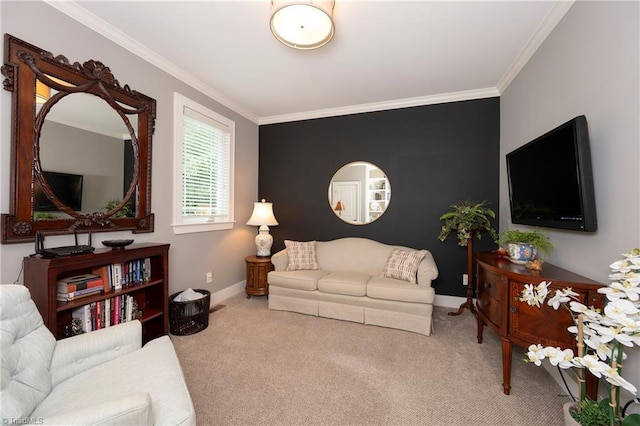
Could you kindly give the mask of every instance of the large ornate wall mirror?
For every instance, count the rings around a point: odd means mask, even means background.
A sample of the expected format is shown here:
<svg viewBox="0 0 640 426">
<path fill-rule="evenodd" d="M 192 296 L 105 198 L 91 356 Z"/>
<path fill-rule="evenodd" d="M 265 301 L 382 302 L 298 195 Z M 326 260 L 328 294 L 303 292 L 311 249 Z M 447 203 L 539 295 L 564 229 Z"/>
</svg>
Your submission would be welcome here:
<svg viewBox="0 0 640 426">
<path fill-rule="evenodd" d="M 334 213 L 342 220 L 350 224 L 363 225 L 374 221 L 381 217 L 388 207 L 391 200 L 391 186 L 386 174 L 379 167 L 374 164 L 362 161 L 345 164 L 333 176 L 329 185 L 328 196 L 330 206 Z"/>
<path fill-rule="evenodd" d="M 2 69 L 4 90 L 12 92 L 12 137 L 10 191 L 10 212 L 2 215 L 2 243 L 33 241 L 37 232 L 48 234 L 64 234 L 73 232 L 130 230 L 136 233 L 154 231 L 154 218 L 151 210 L 151 149 L 155 118 L 155 100 L 120 84 L 104 64 L 93 60 L 72 63 L 63 55 L 55 55 L 5 33 L 5 60 Z"/>
</svg>

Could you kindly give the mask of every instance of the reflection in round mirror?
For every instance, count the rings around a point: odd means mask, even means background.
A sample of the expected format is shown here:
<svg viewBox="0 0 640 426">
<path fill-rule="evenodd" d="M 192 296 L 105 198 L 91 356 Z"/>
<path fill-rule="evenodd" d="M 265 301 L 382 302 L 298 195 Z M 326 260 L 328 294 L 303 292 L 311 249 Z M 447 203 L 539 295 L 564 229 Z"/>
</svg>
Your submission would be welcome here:
<svg viewBox="0 0 640 426">
<path fill-rule="evenodd" d="M 391 198 L 391 186 L 385 173 L 378 167 L 371 163 L 359 161 L 347 164 L 338 170 L 331 179 L 328 191 L 329 204 L 333 212 L 341 219 L 349 224 L 363 225 L 374 221 L 383 215 L 389 205 Z"/>
<path fill-rule="evenodd" d="M 133 177 L 133 155 L 131 147 L 131 136 L 122 118 L 111 106 L 99 97 L 86 93 L 73 93 L 62 98 L 48 111 L 40 133 L 39 146 L 39 160 L 44 176 L 55 195 L 67 206 L 80 214 L 109 211 L 119 204 L 130 188 Z M 68 218 L 68 215 L 58 210 L 43 193 L 36 182 L 34 189 L 34 219 L 61 218 Z M 119 212 L 115 217 L 133 216 L 135 211 L 125 208 L 126 212 Z M 50 96 L 57 92 L 51 88 Z"/>
</svg>

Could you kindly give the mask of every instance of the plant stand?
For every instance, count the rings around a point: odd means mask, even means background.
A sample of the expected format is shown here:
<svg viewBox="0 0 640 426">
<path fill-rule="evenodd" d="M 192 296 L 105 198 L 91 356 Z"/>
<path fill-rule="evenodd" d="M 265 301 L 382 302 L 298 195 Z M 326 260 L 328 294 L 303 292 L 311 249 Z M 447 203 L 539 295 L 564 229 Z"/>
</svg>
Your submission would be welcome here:
<svg viewBox="0 0 640 426">
<path fill-rule="evenodd" d="M 460 305 L 459 309 L 455 312 L 449 312 L 448 315 L 453 316 L 461 315 L 464 311 L 464 309 L 469 309 L 469 311 L 475 315 L 475 309 L 473 305 L 474 288 L 473 269 L 473 240 L 474 232 L 471 232 L 470 237 L 467 242 L 467 279 L 468 277 L 467 286 L 467 298 L 465 302 Z"/>
</svg>

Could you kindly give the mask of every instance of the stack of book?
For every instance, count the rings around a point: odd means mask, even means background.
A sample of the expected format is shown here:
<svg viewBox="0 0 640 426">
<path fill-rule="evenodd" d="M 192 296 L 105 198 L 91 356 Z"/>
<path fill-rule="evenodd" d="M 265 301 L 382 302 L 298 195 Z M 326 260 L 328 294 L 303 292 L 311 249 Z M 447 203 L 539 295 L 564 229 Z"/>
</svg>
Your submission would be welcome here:
<svg viewBox="0 0 640 426">
<path fill-rule="evenodd" d="M 69 302 L 79 298 L 93 295 L 101 293 L 104 291 L 104 282 L 102 278 L 94 274 L 84 274 L 63 278 L 57 281 L 57 300 L 63 302 Z"/>
</svg>

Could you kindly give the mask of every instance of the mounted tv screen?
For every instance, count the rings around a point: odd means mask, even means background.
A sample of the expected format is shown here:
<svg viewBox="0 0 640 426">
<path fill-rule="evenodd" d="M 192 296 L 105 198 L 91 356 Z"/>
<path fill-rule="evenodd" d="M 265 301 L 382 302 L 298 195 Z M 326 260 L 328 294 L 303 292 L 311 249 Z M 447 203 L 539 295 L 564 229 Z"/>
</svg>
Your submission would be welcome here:
<svg viewBox="0 0 640 426">
<path fill-rule="evenodd" d="M 597 231 L 597 224 L 592 170 L 587 123 L 585 116 L 578 116 L 508 154 L 506 158 L 512 223 L 544 227 L 593 232 Z"/>
<path fill-rule="evenodd" d="M 52 190 L 60 200 L 64 204 L 75 211 L 81 211 L 82 201 L 83 175 L 43 171 L 43 174 L 50 186 Z M 59 210 L 48 198 L 44 192 L 37 178 L 34 185 L 34 211 L 57 211 Z"/>
</svg>

